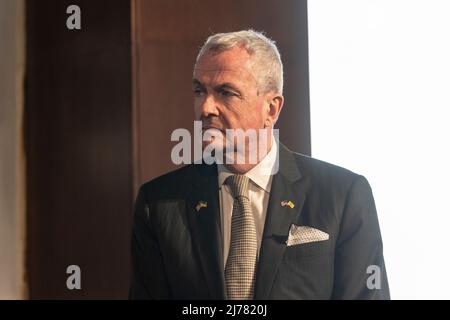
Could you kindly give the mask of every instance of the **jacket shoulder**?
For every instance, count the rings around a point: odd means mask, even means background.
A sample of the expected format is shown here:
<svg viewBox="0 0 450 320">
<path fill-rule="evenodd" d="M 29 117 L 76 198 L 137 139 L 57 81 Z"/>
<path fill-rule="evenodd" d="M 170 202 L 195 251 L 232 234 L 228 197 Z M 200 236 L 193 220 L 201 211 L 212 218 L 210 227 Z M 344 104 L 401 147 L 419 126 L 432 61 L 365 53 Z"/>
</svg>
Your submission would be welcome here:
<svg viewBox="0 0 450 320">
<path fill-rule="evenodd" d="M 195 178 L 195 169 L 193 164 L 182 167 L 159 176 L 142 184 L 139 191 L 142 196 L 148 201 L 157 200 L 163 198 L 176 198 L 184 196 L 188 187 Z"/>
<path fill-rule="evenodd" d="M 357 180 L 361 179 L 366 180 L 363 176 L 348 169 L 325 161 L 313 158 L 303 154 L 292 152 L 293 156 L 302 176 L 309 178 L 312 182 L 319 183 L 326 183 L 332 186 L 349 187 Z"/>
</svg>

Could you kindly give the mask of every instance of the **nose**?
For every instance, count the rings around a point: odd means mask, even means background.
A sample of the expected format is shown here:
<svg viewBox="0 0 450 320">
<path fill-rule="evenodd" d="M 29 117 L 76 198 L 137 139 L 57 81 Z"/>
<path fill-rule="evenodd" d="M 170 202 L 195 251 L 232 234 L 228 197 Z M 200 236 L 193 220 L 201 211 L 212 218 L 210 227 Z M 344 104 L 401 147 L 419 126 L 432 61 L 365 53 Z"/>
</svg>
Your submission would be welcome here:
<svg viewBox="0 0 450 320">
<path fill-rule="evenodd" d="M 219 114 L 217 102 L 212 94 L 206 94 L 203 99 L 199 100 L 200 118 L 207 118 L 211 116 L 218 116 Z"/>
</svg>

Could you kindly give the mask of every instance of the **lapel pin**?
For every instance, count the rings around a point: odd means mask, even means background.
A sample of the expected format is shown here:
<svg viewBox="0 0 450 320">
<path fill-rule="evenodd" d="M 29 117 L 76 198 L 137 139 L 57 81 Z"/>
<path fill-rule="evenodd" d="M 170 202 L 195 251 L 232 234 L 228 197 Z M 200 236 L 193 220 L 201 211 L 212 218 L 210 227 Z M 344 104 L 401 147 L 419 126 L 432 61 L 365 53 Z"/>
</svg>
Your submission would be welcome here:
<svg viewBox="0 0 450 320">
<path fill-rule="evenodd" d="M 196 206 L 195 208 L 198 213 L 202 208 L 207 208 L 207 202 L 205 201 L 199 201 Z"/>
<path fill-rule="evenodd" d="M 284 201 L 281 201 L 281 206 L 283 207 L 287 206 L 292 209 L 293 207 L 294 209 L 295 204 L 293 202 L 289 200 L 290 201 L 286 200 L 282 200 Z"/>
</svg>

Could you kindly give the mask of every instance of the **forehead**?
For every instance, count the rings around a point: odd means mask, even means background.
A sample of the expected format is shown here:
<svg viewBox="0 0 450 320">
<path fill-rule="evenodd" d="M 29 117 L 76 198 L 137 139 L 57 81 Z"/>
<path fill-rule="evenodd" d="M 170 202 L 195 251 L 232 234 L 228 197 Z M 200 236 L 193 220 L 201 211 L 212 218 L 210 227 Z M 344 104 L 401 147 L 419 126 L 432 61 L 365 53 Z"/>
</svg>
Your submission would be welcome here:
<svg viewBox="0 0 450 320">
<path fill-rule="evenodd" d="M 255 80 L 251 62 L 251 58 L 247 51 L 243 48 L 236 47 L 220 53 L 208 53 L 201 57 L 194 68 L 194 78 L 207 85 L 211 85 L 222 82 L 230 82 L 244 85 L 249 83 L 254 84 Z"/>
</svg>

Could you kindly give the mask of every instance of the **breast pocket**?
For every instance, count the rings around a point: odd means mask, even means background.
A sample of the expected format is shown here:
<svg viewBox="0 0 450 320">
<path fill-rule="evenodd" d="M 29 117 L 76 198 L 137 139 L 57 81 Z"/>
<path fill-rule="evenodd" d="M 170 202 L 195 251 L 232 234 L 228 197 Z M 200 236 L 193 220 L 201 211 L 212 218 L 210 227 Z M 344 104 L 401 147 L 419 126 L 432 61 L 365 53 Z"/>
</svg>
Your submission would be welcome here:
<svg viewBox="0 0 450 320">
<path fill-rule="evenodd" d="M 333 284 L 333 263 L 334 259 L 333 242 L 328 239 L 323 241 L 313 242 L 295 245 L 286 247 L 284 255 L 279 267 L 273 291 L 277 294 L 277 299 L 329 299 L 331 295 Z"/>
<path fill-rule="evenodd" d="M 289 246 L 286 248 L 284 256 L 285 259 L 297 259 L 303 257 L 323 255 L 328 255 L 332 253 L 332 248 L 331 244 L 332 244 L 330 240 L 322 240 L 324 241 L 319 241 Z"/>
</svg>

